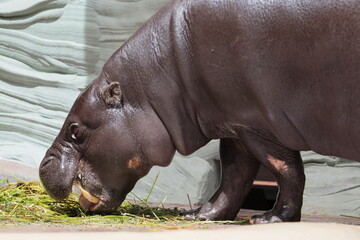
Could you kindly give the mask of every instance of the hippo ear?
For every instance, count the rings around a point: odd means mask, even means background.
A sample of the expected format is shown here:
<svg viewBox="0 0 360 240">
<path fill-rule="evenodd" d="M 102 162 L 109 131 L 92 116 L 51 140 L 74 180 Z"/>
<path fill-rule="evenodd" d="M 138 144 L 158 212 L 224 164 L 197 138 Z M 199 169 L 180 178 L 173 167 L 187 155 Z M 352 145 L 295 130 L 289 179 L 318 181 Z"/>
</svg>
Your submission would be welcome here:
<svg viewBox="0 0 360 240">
<path fill-rule="evenodd" d="M 102 92 L 102 97 L 107 107 L 112 108 L 116 108 L 121 106 L 122 100 L 122 93 L 120 88 L 120 84 L 117 82 L 112 82 L 109 86 L 105 87 Z"/>
</svg>

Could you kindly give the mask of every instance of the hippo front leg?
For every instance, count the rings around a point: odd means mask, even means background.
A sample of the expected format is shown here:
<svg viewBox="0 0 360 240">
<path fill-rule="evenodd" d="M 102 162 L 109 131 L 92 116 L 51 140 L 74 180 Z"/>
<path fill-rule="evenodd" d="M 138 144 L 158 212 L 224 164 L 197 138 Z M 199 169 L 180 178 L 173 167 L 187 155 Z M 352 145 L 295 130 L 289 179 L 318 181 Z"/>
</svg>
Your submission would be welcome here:
<svg viewBox="0 0 360 240">
<path fill-rule="evenodd" d="M 222 169 L 222 179 L 220 187 L 209 201 L 209 202 L 203 205 L 196 217 L 199 220 L 234 220 L 249 191 L 250 190 L 255 177 L 259 169 L 259 162 L 251 156 L 241 141 L 232 139 L 220 139 L 220 153 Z M 191 218 L 191 215 L 186 217 Z"/>
<path fill-rule="evenodd" d="M 276 138 L 266 133 L 258 132 L 247 132 L 245 140 L 246 144 L 253 155 L 268 169 L 274 174 L 279 186 L 279 193 L 273 209 L 260 215 L 256 215 L 251 218 L 250 223 L 256 224 L 261 223 L 284 222 L 300 221 L 304 187 L 305 183 L 305 176 L 301 157 L 299 151 L 294 151 L 282 146 L 280 142 L 276 140 Z"/>
</svg>

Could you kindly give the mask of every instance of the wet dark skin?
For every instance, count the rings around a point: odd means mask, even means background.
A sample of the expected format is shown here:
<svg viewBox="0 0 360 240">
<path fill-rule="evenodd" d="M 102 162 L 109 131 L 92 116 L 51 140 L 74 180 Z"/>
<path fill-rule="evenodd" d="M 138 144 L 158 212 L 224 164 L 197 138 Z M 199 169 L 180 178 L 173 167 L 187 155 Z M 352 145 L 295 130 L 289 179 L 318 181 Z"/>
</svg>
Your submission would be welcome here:
<svg viewBox="0 0 360 240">
<path fill-rule="evenodd" d="M 202 147 L 212 139 L 220 139 L 221 164 L 223 172 L 221 186 L 209 201 L 197 213 L 196 218 L 202 220 L 234 220 L 249 190 L 261 163 L 276 176 L 280 191 L 273 209 L 262 215 L 252 216 L 251 223 L 263 223 L 300 220 L 303 193 L 305 178 L 299 151 L 310 150 L 326 155 L 332 155 L 359 161 L 360 117 L 360 1 L 312 0 L 302 1 L 182 0 L 170 2 L 148 21 L 106 62 L 100 76 L 83 91 L 74 104 L 58 136 L 47 152 L 40 167 L 40 177 L 49 194 L 56 199 L 62 199 L 69 195 L 73 183 L 77 182 L 89 193 L 99 199 L 99 203 L 90 202 L 82 196 L 80 202 L 83 208 L 95 212 L 107 212 L 119 206 L 138 179 L 146 175 L 153 165 L 168 166 L 176 150 L 183 155 L 187 155 Z"/>
</svg>

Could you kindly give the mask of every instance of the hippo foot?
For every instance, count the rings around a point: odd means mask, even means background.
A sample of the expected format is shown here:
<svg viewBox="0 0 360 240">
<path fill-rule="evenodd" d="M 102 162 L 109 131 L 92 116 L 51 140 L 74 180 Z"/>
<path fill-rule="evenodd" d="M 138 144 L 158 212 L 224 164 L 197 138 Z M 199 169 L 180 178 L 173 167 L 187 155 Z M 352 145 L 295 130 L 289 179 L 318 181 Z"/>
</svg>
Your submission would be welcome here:
<svg viewBox="0 0 360 240">
<path fill-rule="evenodd" d="M 199 208 L 197 209 L 188 211 L 184 211 L 180 213 L 181 216 L 185 216 L 185 220 L 190 221 L 208 221 L 219 220 L 218 218 L 209 212 L 204 212 L 204 209 Z"/>
<path fill-rule="evenodd" d="M 266 212 L 263 214 L 255 215 L 250 218 L 250 224 L 264 224 L 268 223 L 287 222 L 293 222 L 300 221 L 300 217 L 297 217 L 297 215 L 293 215 L 292 217 L 288 216 L 286 217 L 285 218 L 286 214 L 276 214 L 271 211 L 267 212 Z"/>
<path fill-rule="evenodd" d="M 215 221 L 230 220 L 234 220 L 236 216 L 237 215 L 232 213 L 236 212 L 237 214 L 237 211 L 229 211 L 229 209 L 224 206 L 220 206 L 216 205 L 215 206 L 209 202 L 205 204 L 202 207 L 195 210 L 187 211 L 182 212 L 180 215 L 185 216 L 185 220 L 194 221 L 194 220 L 201 221 Z"/>
<path fill-rule="evenodd" d="M 197 220 L 197 214 L 200 212 L 201 208 L 200 206 L 199 208 L 195 209 L 188 210 L 182 211 L 180 212 L 180 216 L 184 216 L 185 218 L 185 220 L 192 221 Z"/>
<path fill-rule="evenodd" d="M 207 214 L 191 213 L 190 212 L 182 216 L 185 216 L 185 220 L 190 221 L 209 221 L 216 220 L 212 218 L 206 215 Z"/>
<path fill-rule="evenodd" d="M 214 217 L 209 214 L 203 213 L 200 212 L 201 208 L 196 209 L 187 211 L 182 211 L 180 214 L 180 215 L 185 217 L 185 220 L 190 221 L 208 221 L 215 220 Z"/>
<path fill-rule="evenodd" d="M 266 212 L 266 213 L 258 215 L 255 215 L 250 218 L 250 224 L 263 224 L 270 223 L 283 222 L 283 220 L 281 218 L 270 212 Z"/>
</svg>

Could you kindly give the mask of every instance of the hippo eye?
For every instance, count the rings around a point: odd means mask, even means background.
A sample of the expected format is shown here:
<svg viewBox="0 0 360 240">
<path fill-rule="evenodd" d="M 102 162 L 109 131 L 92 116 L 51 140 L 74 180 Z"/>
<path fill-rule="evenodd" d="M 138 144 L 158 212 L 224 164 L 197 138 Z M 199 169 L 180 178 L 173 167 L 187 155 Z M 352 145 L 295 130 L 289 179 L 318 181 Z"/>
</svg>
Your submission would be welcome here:
<svg viewBox="0 0 360 240">
<path fill-rule="evenodd" d="M 70 135 L 73 140 L 76 140 L 77 138 L 76 133 L 79 126 L 79 124 L 77 123 L 72 123 L 71 125 L 70 123 L 69 130 L 71 135 Z"/>
<path fill-rule="evenodd" d="M 81 133 L 80 128 L 78 123 L 71 123 L 69 127 L 69 133 L 71 134 L 69 134 L 72 140 L 76 142 L 81 142 L 83 137 Z"/>
</svg>

